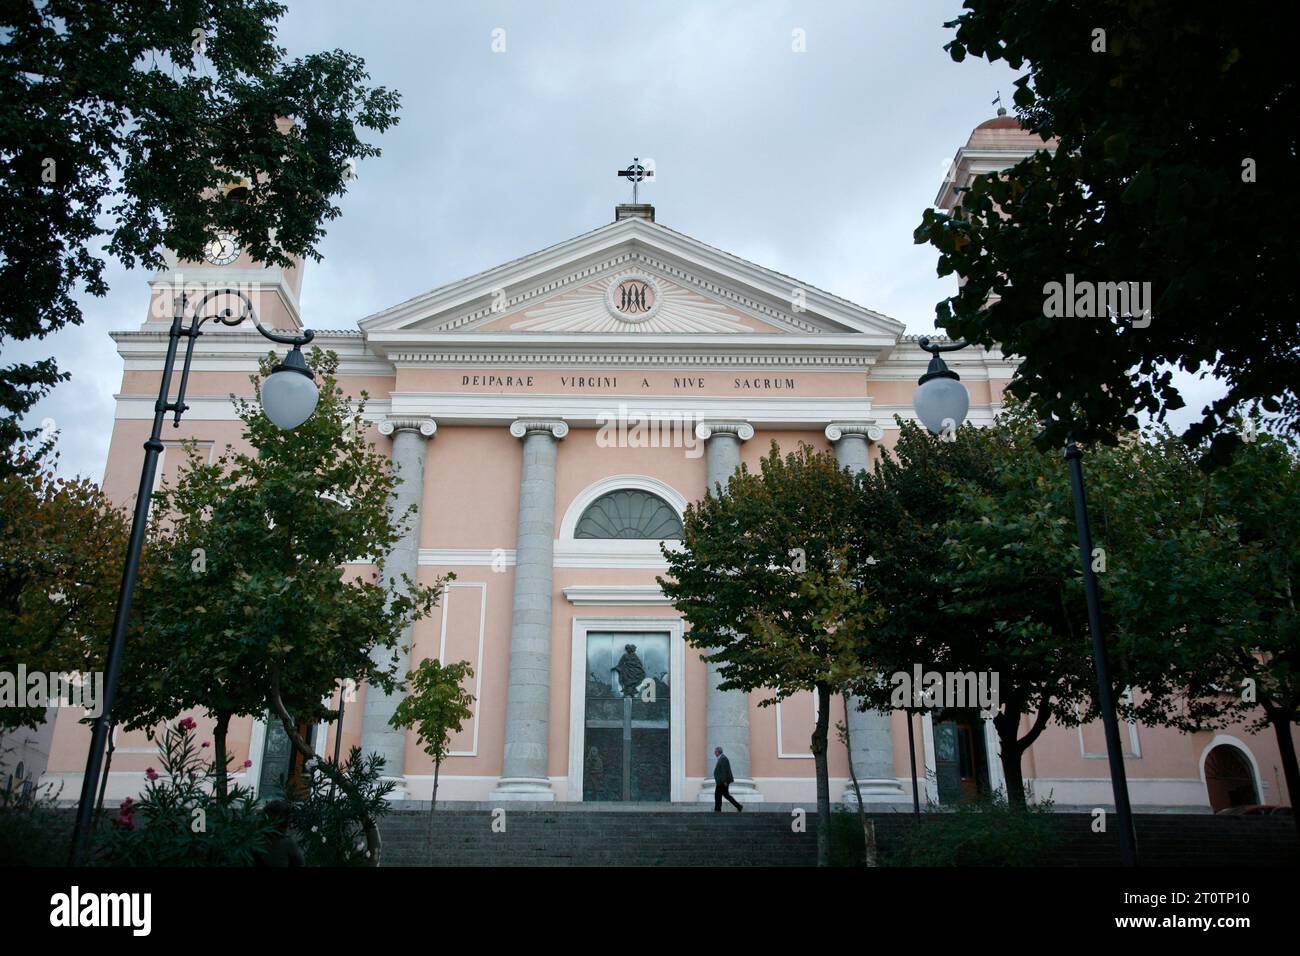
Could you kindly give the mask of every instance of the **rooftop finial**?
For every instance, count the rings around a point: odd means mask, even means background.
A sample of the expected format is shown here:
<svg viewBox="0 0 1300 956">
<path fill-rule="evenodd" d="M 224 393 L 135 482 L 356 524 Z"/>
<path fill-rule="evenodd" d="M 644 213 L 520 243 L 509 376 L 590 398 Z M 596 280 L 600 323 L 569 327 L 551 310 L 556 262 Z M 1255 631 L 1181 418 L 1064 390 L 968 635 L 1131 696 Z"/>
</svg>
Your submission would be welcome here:
<svg viewBox="0 0 1300 956">
<path fill-rule="evenodd" d="M 643 164 L 638 158 L 634 157 L 632 164 L 626 169 L 618 171 L 618 176 L 627 178 L 633 184 L 633 205 L 638 204 L 638 186 L 644 180 L 654 178 L 655 173 L 653 160 Z"/>
<path fill-rule="evenodd" d="M 996 98 L 991 102 L 997 104 L 996 116 L 1001 117 L 1007 115 L 1007 111 L 1002 103 L 999 89 Z"/>
</svg>

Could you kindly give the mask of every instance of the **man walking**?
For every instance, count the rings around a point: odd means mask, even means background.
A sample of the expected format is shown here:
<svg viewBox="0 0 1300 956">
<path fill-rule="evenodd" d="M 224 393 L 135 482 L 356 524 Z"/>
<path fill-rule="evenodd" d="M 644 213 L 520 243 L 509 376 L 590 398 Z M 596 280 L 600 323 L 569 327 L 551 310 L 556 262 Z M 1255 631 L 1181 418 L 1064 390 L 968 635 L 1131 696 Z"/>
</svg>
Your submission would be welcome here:
<svg viewBox="0 0 1300 956">
<path fill-rule="evenodd" d="M 743 812 L 743 806 L 729 794 L 729 785 L 735 781 L 728 760 L 721 747 L 715 747 L 715 753 L 716 762 L 714 771 L 715 787 L 715 812 L 721 812 L 722 806 L 722 801 L 724 797 L 739 811 Z"/>
</svg>

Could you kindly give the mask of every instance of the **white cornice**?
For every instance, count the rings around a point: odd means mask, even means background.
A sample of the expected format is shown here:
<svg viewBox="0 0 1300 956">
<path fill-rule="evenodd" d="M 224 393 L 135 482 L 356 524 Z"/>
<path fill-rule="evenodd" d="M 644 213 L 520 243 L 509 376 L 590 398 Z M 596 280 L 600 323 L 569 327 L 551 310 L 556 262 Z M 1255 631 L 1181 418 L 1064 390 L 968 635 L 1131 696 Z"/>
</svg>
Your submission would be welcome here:
<svg viewBox="0 0 1300 956">
<path fill-rule="evenodd" d="M 869 399 L 864 396 L 829 398 L 776 397 L 768 393 L 760 396 L 636 395 L 568 395 L 393 392 L 391 406 L 393 415 L 431 415 L 442 424 L 507 424 L 522 415 L 563 420 L 576 427 L 598 427 L 625 413 L 630 417 L 725 420 L 739 420 L 769 428 L 806 426 L 820 430 L 833 421 L 857 420 L 876 416 Z"/>
<path fill-rule="evenodd" d="M 192 371 L 229 371 L 253 373 L 261 357 L 271 351 L 283 353 L 287 347 L 269 341 L 251 328 L 217 328 L 207 328 L 196 341 Z M 333 351 L 340 357 L 339 373 L 349 375 L 392 376 L 396 373 L 393 364 L 371 351 L 358 333 L 322 331 L 317 333 L 310 346 Z M 126 371 L 160 371 L 165 358 L 168 339 L 168 329 L 154 328 L 146 330 L 120 331 L 111 333 Z"/>
<path fill-rule="evenodd" d="M 187 394 L 185 399 L 187 411 L 184 421 L 191 424 L 203 421 L 239 421 L 234 405 L 229 396 L 193 395 Z M 126 420 L 151 420 L 155 414 L 156 395 L 131 395 L 118 393 L 114 397 L 116 402 L 115 419 Z M 377 424 L 389 416 L 391 403 L 385 400 L 369 399 L 366 404 L 363 420 Z M 252 393 L 235 396 L 252 401 Z M 354 401 L 352 407 L 357 407 Z"/>
<path fill-rule="evenodd" d="M 962 378 L 972 380 L 1011 379 L 1016 366 L 996 348 L 987 350 L 980 346 L 973 345 L 956 351 L 943 353 L 944 362 Z M 874 381 L 903 380 L 915 381 L 928 370 L 931 355 L 920 348 L 915 336 L 906 336 L 873 369 L 869 377 Z M 936 335 L 932 338 L 937 342 L 947 342 L 946 338 Z"/>
<path fill-rule="evenodd" d="M 913 405 L 874 405 L 873 410 L 878 424 L 885 430 L 897 430 L 896 416 L 905 421 L 919 421 Z M 981 427 L 991 426 L 996 416 L 1002 410 L 1002 403 L 992 403 L 988 404 L 972 404 L 963 422 Z"/>
<path fill-rule="evenodd" d="M 440 333 L 435 331 L 413 332 L 375 332 L 370 337 L 371 344 L 397 366 L 444 367 L 468 365 L 510 367 L 545 365 L 651 367 L 697 367 L 870 368 L 881 354 L 895 344 L 893 338 L 860 334 L 580 334 L 538 333 Z"/>
<path fill-rule="evenodd" d="M 163 287 L 202 288 L 238 287 L 247 291 L 251 289 L 274 291 L 290 315 L 301 326 L 302 321 L 296 294 L 289 284 L 284 270 L 277 266 L 255 267 L 213 267 L 196 264 L 176 268 L 159 270 L 148 281 L 152 292 L 156 293 Z M 144 326 L 150 329 L 161 326 L 165 331 L 171 324 L 171 316 L 157 318 L 150 316 Z"/>
<path fill-rule="evenodd" d="M 1003 171 L 1041 150 L 1054 154 L 1055 146 L 1046 144 L 1039 140 L 1030 140 L 1020 145 L 997 147 L 976 147 L 964 146 L 959 149 L 950 167 L 950 172 L 936 197 L 934 205 L 942 209 L 950 209 L 957 204 L 958 189 L 969 188 L 976 176 Z"/>
<path fill-rule="evenodd" d="M 571 586 L 562 589 L 566 597 L 572 604 L 586 606 L 626 606 L 667 605 L 673 603 L 657 585 L 641 586 L 630 585 L 616 586 L 586 585 L 588 586 Z"/>
</svg>

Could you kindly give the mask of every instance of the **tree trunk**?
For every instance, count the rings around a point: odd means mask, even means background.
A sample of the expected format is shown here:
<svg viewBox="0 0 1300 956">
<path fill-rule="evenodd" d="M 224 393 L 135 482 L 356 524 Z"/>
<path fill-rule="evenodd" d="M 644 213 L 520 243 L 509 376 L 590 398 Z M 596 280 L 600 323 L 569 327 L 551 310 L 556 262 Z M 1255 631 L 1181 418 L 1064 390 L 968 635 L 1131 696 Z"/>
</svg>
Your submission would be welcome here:
<svg viewBox="0 0 1300 956">
<path fill-rule="evenodd" d="M 95 821 L 92 831 L 97 828 L 102 815 L 103 806 L 115 747 L 114 737 L 116 724 L 110 726 L 108 737 L 108 743 L 103 774 L 101 780 L 96 806 Z"/>
<path fill-rule="evenodd" d="M 435 772 L 426 831 L 426 855 L 430 865 L 433 865 L 433 817 L 436 804 L 441 758 L 435 760 Z"/>
<path fill-rule="evenodd" d="M 216 721 L 214 729 L 214 749 L 215 783 L 217 795 L 223 798 L 227 795 L 227 771 L 228 767 L 227 746 L 227 737 L 229 725 L 232 716 L 230 712 L 222 711 L 216 714 Z"/>
<path fill-rule="evenodd" d="M 869 867 L 877 867 L 877 858 L 874 826 L 866 817 L 860 786 L 853 763 L 851 744 L 851 733 L 849 719 L 851 704 L 849 695 L 844 693 L 843 698 L 845 710 L 844 732 L 843 737 L 847 753 L 850 778 L 857 800 L 858 815 L 864 838 L 864 864 Z"/>
<path fill-rule="evenodd" d="M 1285 714 L 1266 707 L 1266 712 L 1275 732 L 1278 744 L 1288 795 L 1289 804 L 1293 809 L 1293 818 L 1297 831 L 1297 838 L 1300 840 L 1300 810 L 1296 802 L 1300 796 L 1300 766 L 1297 762 L 1297 755 L 1290 727 L 1296 718 L 1296 714 Z"/>
<path fill-rule="evenodd" d="M 1009 704 L 1005 711 L 996 715 L 993 720 L 1000 744 L 1000 761 L 1006 783 L 1006 795 L 1009 807 L 1013 809 L 1026 809 L 1026 800 L 1021 760 L 1023 748 L 1018 738 L 1019 726 L 1019 711 L 1013 711 Z"/>
<path fill-rule="evenodd" d="M 818 717 L 811 740 L 811 747 L 815 761 L 817 804 L 817 855 L 819 867 L 830 866 L 830 809 L 828 764 L 827 760 L 830 701 L 830 687 L 824 683 L 818 683 L 816 687 L 818 703 Z"/>
<path fill-rule="evenodd" d="M 1022 754 L 1013 740 L 1010 744 L 999 735 L 1001 744 L 1000 760 L 1006 784 L 1008 806 L 1014 809 L 1025 809 L 1027 805 L 1021 763 Z"/>
<path fill-rule="evenodd" d="M 356 786 L 332 763 L 320 760 L 309 743 L 299 733 L 297 727 L 281 699 L 279 667 L 277 663 L 272 669 L 272 684 L 268 702 L 279 717 L 293 747 L 306 759 L 315 759 L 322 772 L 338 785 L 360 808 L 364 806 L 364 798 Z M 368 866 L 379 867 L 381 839 L 376 822 L 367 811 L 360 809 L 361 822 L 366 842 Z"/>
</svg>

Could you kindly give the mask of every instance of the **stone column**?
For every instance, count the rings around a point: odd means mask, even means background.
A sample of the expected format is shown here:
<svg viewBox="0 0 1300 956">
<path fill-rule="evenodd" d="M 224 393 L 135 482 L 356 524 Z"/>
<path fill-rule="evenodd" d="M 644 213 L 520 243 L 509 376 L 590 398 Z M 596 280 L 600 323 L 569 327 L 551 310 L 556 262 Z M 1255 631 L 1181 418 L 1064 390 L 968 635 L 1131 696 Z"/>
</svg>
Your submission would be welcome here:
<svg viewBox="0 0 1300 956">
<path fill-rule="evenodd" d="M 707 717 L 707 776 L 698 799 L 711 802 L 714 795 L 712 773 L 715 762 L 713 755 L 714 748 L 720 746 L 729 759 L 735 781 L 731 789 L 732 795 L 741 802 L 759 802 L 763 799 L 754 782 L 751 771 L 748 692 L 735 690 L 723 691 L 718 688 L 722 680 L 716 663 L 706 661 L 707 675 L 706 713 Z M 705 421 L 696 426 L 696 436 L 706 442 L 708 493 L 714 493 L 719 483 L 725 491 L 731 477 L 739 467 L 741 443 L 754 437 L 754 429 L 749 423 Z"/>
<path fill-rule="evenodd" d="M 509 658 L 507 708 L 502 776 L 491 796 L 500 799 L 531 800 L 555 800 L 548 772 L 549 697 L 555 515 L 555 478 L 558 441 L 568 433 L 568 424 L 557 420 L 517 420 L 509 426 L 512 436 L 523 439 L 523 461 L 520 487 L 515 574 Z"/>
<path fill-rule="evenodd" d="M 403 534 L 381 562 L 382 580 L 392 580 L 394 590 L 404 590 L 403 574 L 415 583 L 418 571 L 419 531 L 424 482 L 424 466 L 428 440 L 436 433 L 436 423 L 429 417 L 390 417 L 378 425 L 381 435 L 392 436 L 392 468 L 399 481 L 390 498 L 389 509 L 394 516 L 402 516 L 413 504 L 417 510 L 408 518 Z M 363 753 L 379 752 L 385 759 L 384 779 L 392 779 L 397 785 L 391 795 L 391 799 L 404 799 L 406 795 L 404 770 L 405 732 L 392 727 L 388 722 L 403 697 L 401 693 L 387 694 L 373 685 L 366 690 L 361 744 Z M 403 631 L 396 649 L 375 648 L 372 658 L 381 669 L 396 663 L 398 678 L 404 678 L 409 667 L 410 626 Z"/>
<path fill-rule="evenodd" d="M 865 803 L 884 803 L 905 802 L 907 796 L 895 774 L 890 716 L 876 711 L 859 711 L 859 698 L 848 696 L 846 702 L 851 747 L 850 758 Z M 869 442 L 880 441 L 884 431 L 872 421 L 831 423 L 825 430 L 826 437 L 834 445 L 837 461 L 841 467 L 864 472 L 869 466 Z M 843 802 L 856 805 L 857 796 L 850 779 L 841 798 Z"/>
</svg>

